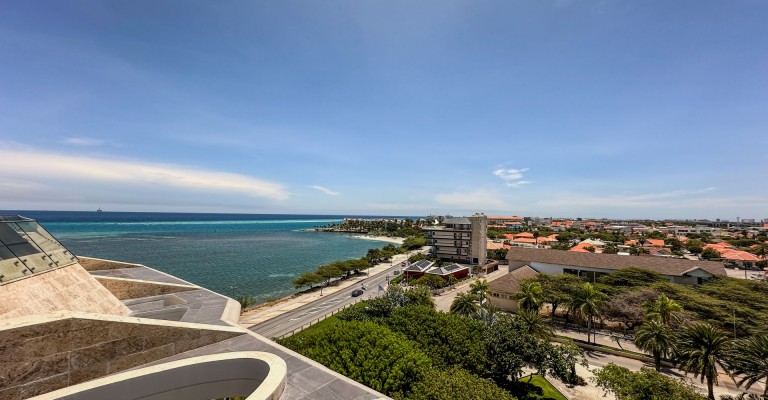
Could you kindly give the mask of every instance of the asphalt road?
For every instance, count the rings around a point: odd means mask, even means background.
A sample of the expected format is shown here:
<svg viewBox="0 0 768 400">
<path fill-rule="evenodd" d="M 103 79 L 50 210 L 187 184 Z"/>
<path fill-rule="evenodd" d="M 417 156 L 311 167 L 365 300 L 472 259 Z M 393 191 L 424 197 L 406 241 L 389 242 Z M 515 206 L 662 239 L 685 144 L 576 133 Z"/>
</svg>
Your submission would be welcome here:
<svg viewBox="0 0 768 400">
<path fill-rule="evenodd" d="M 326 295 L 322 298 L 253 326 L 249 329 L 268 338 L 279 337 L 318 319 L 349 304 L 362 300 L 374 297 L 384 293 L 384 291 L 378 289 L 379 285 L 386 290 L 388 278 L 394 278 L 393 271 L 401 268 L 398 264 L 370 277 L 361 276 L 350 278 L 356 281 L 353 285 L 332 294 Z M 353 290 L 360 289 L 363 283 L 367 288 L 362 296 L 356 297 L 350 296 Z"/>
</svg>

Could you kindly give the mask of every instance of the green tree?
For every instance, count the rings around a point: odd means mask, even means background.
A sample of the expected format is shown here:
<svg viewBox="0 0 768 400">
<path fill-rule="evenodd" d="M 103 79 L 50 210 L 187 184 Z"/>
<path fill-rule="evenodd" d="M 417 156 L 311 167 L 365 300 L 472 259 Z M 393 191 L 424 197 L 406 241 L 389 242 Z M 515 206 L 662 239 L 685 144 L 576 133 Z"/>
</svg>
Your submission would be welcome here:
<svg viewBox="0 0 768 400">
<path fill-rule="evenodd" d="M 448 282 L 444 279 L 438 276 L 430 274 L 426 274 L 410 283 L 415 286 L 424 286 L 428 288 L 433 290 L 442 288 L 447 286 Z"/>
<path fill-rule="evenodd" d="M 476 302 L 476 298 L 474 295 L 467 293 L 462 293 L 457 295 L 451 305 L 449 311 L 456 314 L 468 317 L 474 314 L 478 309 L 478 305 Z"/>
<path fill-rule="evenodd" d="M 518 292 L 514 294 L 514 298 L 518 301 L 519 309 L 538 310 L 543 300 L 543 290 L 541 286 L 537 281 L 523 281 Z"/>
<path fill-rule="evenodd" d="M 712 248 L 706 248 L 705 250 L 704 248 L 700 255 L 702 259 L 707 260 L 716 259 L 721 257 L 720 253 L 716 250 Z"/>
<path fill-rule="evenodd" d="M 330 264 L 328 265 L 324 265 L 319 267 L 316 273 L 325 281 L 326 285 L 328 285 L 332 279 L 341 277 L 345 273 L 338 265 Z"/>
<path fill-rule="evenodd" d="M 689 239 L 686 243 L 685 245 L 686 249 L 692 253 L 697 254 L 701 253 L 704 250 L 702 241 L 694 239 Z"/>
<path fill-rule="evenodd" d="M 297 290 L 303 287 L 310 287 L 314 285 L 323 282 L 324 278 L 314 272 L 307 272 L 300 275 L 292 281 L 293 285 Z"/>
<path fill-rule="evenodd" d="M 524 331 L 520 325 L 512 318 L 501 318 L 486 331 L 484 341 L 489 362 L 488 368 L 490 377 L 500 384 L 507 383 L 509 378 L 516 381 L 521 377 L 523 368 L 528 365 L 531 359 L 538 358 L 533 356 L 534 352 L 542 350 L 538 340 Z"/>
<path fill-rule="evenodd" d="M 617 254 L 619 251 L 618 247 L 614 244 L 607 244 L 603 249 L 602 253 L 605 254 Z"/>
<path fill-rule="evenodd" d="M 464 318 L 454 314 L 442 313 L 430 308 L 415 306 L 406 306 L 394 310 L 389 318 L 383 321 L 390 330 L 401 333 L 406 337 L 419 344 L 419 348 L 429 357 L 435 367 L 459 366 L 474 373 L 483 373 L 487 365 L 484 343 L 478 339 L 484 336 L 485 328 L 479 323 L 469 318 Z"/>
<path fill-rule="evenodd" d="M 414 305 L 425 306 L 434 309 L 435 305 L 434 301 L 428 289 L 423 286 L 404 291 L 404 295 L 407 300 L 407 305 Z"/>
<path fill-rule="evenodd" d="M 638 348 L 653 355 L 655 370 L 660 371 L 662 358 L 667 357 L 674 343 L 674 337 L 669 327 L 660 320 L 656 319 L 649 319 L 639 328 L 634 341 Z"/>
<path fill-rule="evenodd" d="M 554 317 L 557 309 L 561 304 L 567 304 L 583 282 L 579 277 L 569 274 L 550 275 L 548 274 L 540 274 L 534 279 L 542 286 L 542 299 L 551 305 L 551 316 Z"/>
<path fill-rule="evenodd" d="M 427 259 L 427 257 L 425 254 L 418 252 L 415 254 L 414 254 L 408 258 L 408 262 L 413 263 L 423 260 Z"/>
<path fill-rule="evenodd" d="M 335 319 L 328 319 L 321 324 L 280 341 L 281 344 L 375 390 L 380 391 L 390 396 L 402 397 L 411 391 L 411 386 L 423 379 L 423 373 L 431 367 L 430 359 L 419 349 L 418 345 L 403 335 L 371 322 L 342 321 Z"/>
<path fill-rule="evenodd" d="M 404 240 L 401 247 L 407 250 L 417 249 L 421 247 L 426 245 L 427 239 L 423 237 L 411 237 Z"/>
<path fill-rule="evenodd" d="M 594 288 L 591 284 L 587 282 L 575 293 L 569 305 L 570 310 L 579 318 L 587 323 L 587 335 L 588 343 L 590 343 L 590 336 L 594 317 L 601 314 L 607 295 Z"/>
<path fill-rule="evenodd" d="M 620 292 L 610 297 L 606 304 L 603 314 L 604 317 L 624 324 L 625 328 L 630 330 L 641 324 L 647 315 L 643 305 L 648 302 L 655 301 L 659 296 L 658 292 L 648 289 L 634 289 L 628 291 Z"/>
<path fill-rule="evenodd" d="M 768 260 L 768 243 L 760 243 L 754 248 L 753 248 L 752 252 L 762 260 Z"/>
<path fill-rule="evenodd" d="M 497 386 L 492 380 L 481 378 L 461 368 L 453 367 L 447 370 L 434 368 L 428 371 L 423 379 L 413 386 L 412 392 L 407 400 L 516 400 L 511 394 Z"/>
<path fill-rule="evenodd" d="M 680 379 L 671 378 L 651 369 L 643 368 L 638 372 L 632 372 L 626 368 L 617 366 L 612 363 L 607 365 L 595 373 L 596 385 L 614 394 L 617 400 L 701 400 L 705 399 L 692 385 Z"/>
<path fill-rule="evenodd" d="M 738 379 L 737 384 L 739 386 L 746 383 L 746 390 L 759 381 L 768 379 L 768 335 L 760 335 L 742 339 L 735 340 L 730 347 L 725 359 L 725 363 L 730 373 Z M 768 385 L 764 386 L 763 396 L 768 396 Z"/>
<path fill-rule="evenodd" d="M 243 311 L 257 303 L 257 299 L 255 297 L 251 296 L 241 296 L 237 297 L 237 299 L 240 304 L 242 312 Z"/>
<path fill-rule="evenodd" d="M 471 284 L 470 285 L 470 293 L 476 297 L 479 302 L 483 303 L 489 290 L 489 286 L 487 280 L 478 280 Z"/>
<path fill-rule="evenodd" d="M 683 246 L 679 239 L 675 238 L 668 238 L 664 240 L 665 244 L 665 245 L 669 246 L 671 251 L 676 252 L 680 251 L 683 247 Z"/>
<path fill-rule="evenodd" d="M 668 298 L 666 294 L 661 293 L 656 301 L 645 303 L 645 307 L 648 319 L 654 319 L 658 320 L 665 325 L 669 325 L 677 313 L 682 312 L 683 309 L 675 300 Z"/>
<path fill-rule="evenodd" d="M 546 320 L 537 310 L 521 309 L 515 316 L 525 332 L 533 336 L 541 339 L 548 340 L 550 339 L 553 333 L 552 327 L 548 324 Z"/>
<path fill-rule="evenodd" d="M 581 348 L 574 344 L 572 340 L 569 339 L 561 344 L 551 346 L 551 353 L 548 359 L 550 373 L 565 383 L 574 384 L 578 383 L 578 376 L 574 367 L 579 364 L 586 368 L 589 366 L 584 356 L 584 352 Z"/>
<path fill-rule="evenodd" d="M 726 352 L 729 339 L 726 333 L 707 323 L 695 323 L 685 326 L 679 336 L 673 354 L 674 361 L 681 369 L 688 373 L 693 373 L 695 377 L 700 377 L 702 383 L 706 380 L 708 391 L 708 399 L 714 400 L 713 385 L 718 383 L 717 365 L 721 364 Z"/>
<path fill-rule="evenodd" d="M 610 274 L 599 277 L 597 282 L 613 287 L 630 287 L 649 286 L 650 284 L 669 281 L 668 279 L 662 275 L 658 273 L 634 267 L 630 267 L 617 270 Z"/>
</svg>

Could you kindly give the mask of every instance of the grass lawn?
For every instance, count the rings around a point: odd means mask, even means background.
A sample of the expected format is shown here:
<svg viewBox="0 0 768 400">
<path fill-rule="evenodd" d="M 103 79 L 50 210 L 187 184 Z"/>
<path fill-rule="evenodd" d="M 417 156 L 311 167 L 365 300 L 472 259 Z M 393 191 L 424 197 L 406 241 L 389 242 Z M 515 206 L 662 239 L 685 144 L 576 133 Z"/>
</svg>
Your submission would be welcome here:
<svg viewBox="0 0 768 400">
<path fill-rule="evenodd" d="M 543 377 L 539 375 L 533 375 L 529 383 L 529 377 L 524 377 L 517 382 L 522 386 L 526 386 L 531 385 L 526 389 L 528 399 L 549 400 L 569 400 L 562 395 Z"/>
</svg>

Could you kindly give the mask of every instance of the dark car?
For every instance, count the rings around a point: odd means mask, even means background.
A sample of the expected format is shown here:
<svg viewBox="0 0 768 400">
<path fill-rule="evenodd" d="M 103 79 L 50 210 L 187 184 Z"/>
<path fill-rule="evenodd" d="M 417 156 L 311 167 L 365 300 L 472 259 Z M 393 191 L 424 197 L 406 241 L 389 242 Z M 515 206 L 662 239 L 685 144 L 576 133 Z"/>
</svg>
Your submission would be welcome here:
<svg viewBox="0 0 768 400">
<path fill-rule="evenodd" d="M 353 290 L 351 294 L 352 297 L 356 297 L 360 296 L 364 294 L 364 291 L 360 289 L 355 289 L 357 290 Z"/>
</svg>

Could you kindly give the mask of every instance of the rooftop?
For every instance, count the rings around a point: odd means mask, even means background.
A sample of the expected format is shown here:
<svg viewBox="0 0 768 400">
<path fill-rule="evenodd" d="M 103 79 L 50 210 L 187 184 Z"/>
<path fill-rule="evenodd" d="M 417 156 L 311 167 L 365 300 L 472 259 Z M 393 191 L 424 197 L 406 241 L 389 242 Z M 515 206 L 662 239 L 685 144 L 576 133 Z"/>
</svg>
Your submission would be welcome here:
<svg viewBox="0 0 768 400">
<path fill-rule="evenodd" d="M 615 270 L 633 267 L 639 268 L 670 276 L 682 276 L 693 268 L 699 268 L 717 276 L 726 276 L 725 268 L 722 263 L 709 261 L 694 261 L 690 260 L 655 257 L 643 257 L 612 254 L 604 254 L 584 253 L 546 249 L 518 248 L 511 248 L 507 256 L 509 261 L 534 262 Z"/>
<path fill-rule="evenodd" d="M 513 294 L 519 291 L 521 282 L 526 279 L 535 278 L 539 273 L 531 268 L 530 266 L 525 265 L 513 270 L 501 277 L 489 282 L 489 290 L 493 292 L 503 292 Z"/>
</svg>

